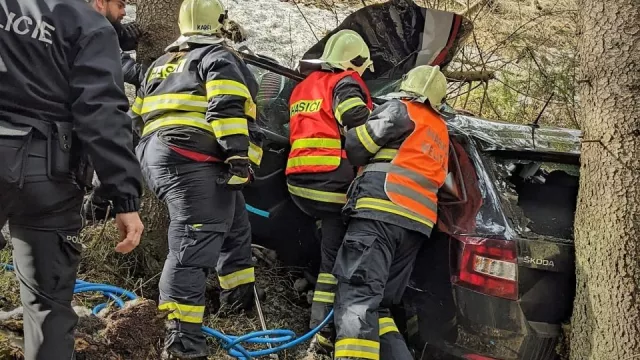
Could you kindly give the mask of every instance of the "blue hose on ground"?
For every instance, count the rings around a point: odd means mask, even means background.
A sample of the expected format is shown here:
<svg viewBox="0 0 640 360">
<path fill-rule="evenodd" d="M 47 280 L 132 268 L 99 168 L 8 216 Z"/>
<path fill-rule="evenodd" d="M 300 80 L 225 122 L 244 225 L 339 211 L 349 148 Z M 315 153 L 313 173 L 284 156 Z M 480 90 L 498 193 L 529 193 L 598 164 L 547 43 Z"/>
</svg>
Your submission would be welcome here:
<svg viewBox="0 0 640 360">
<path fill-rule="evenodd" d="M 201 327 L 204 334 L 219 339 L 223 344 L 223 348 L 232 356 L 241 360 L 247 360 L 262 356 L 273 354 L 283 350 L 292 348 L 310 339 L 324 327 L 334 315 L 332 309 L 325 319 L 316 327 L 307 333 L 298 338 L 293 331 L 284 329 L 278 329 L 262 331 L 256 331 L 240 336 L 226 335 L 214 329 L 205 326 Z M 115 303 L 118 308 L 123 308 L 125 304 L 123 296 L 131 300 L 138 298 L 134 293 L 118 287 L 106 284 L 100 284 L 88 282 L 81 280 L 76 280 L 74 294 L 85 292 L 97 292 L 110 299 Z M 248 351 L 241 345 L 242 343 L 261 344 L 281 344 L 272 348 L 260 350 Z M 96 306 L 92 309 L 92 313 L 96 315 L 103 309 L 107 307 L 109 303 L 103 303 Z M 13 265 L 7 264 L 0 264 L 5 270 L 14 271 Z"/>
</svg>

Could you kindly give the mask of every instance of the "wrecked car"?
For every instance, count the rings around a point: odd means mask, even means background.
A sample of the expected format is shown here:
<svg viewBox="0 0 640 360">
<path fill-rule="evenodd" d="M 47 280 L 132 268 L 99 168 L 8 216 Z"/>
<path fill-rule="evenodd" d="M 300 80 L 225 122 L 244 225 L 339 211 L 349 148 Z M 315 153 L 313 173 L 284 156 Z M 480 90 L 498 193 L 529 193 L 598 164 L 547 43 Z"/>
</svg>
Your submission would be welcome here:
<svg viewBox="0 0 640 360">
<path fill-rule="evenodd" d="M 573 221 L 578 189 L 580 131 L 567 129 L 497 122 L 454 113 L 446 113 L 451 139 L 449 173 L 439 196 L 439 220 L 430 239 L 426 239 L 420 251 L 402 306 L 394 310 L 394 315 L 417 359 L 427 359 L 437 352 L 468 360 L 513 359 L 544 360 L 556 358 L 556 348 L 561 338 L 561 324 L 570 318 L 574 293 Z M 266 135 L 262 165 L 256 172 L 256 181 L 244 190 L 255 242 L 277 251 L 280 259 L 290 265 L 315 268 L 319 257 L 318 229 L 315 221 L 302 213 L 292 202 L 287 190 L 284 173 L 289 149 L 288 100 L 295 84 L 302 78 L 299 72 L 286 68 L 264 56 L 242 53 L 261 84 L 258 96 L 259 123 Z M 426 64 L 447 66 L 472 25 L 459 15 L 420 7 L 410 1 L 394 1 L 366 7 L 354 13 L 306 53 L 304 58 L 318 57 L 328 36 L 341 29 L 349 28 L 359 32 L 371 47 L 376 73 L 365 73 L 364 78 L 378 104 L 384 100 L 383 96 L 394 91 L 405 73 L 415 65 Z"/>
</svg>

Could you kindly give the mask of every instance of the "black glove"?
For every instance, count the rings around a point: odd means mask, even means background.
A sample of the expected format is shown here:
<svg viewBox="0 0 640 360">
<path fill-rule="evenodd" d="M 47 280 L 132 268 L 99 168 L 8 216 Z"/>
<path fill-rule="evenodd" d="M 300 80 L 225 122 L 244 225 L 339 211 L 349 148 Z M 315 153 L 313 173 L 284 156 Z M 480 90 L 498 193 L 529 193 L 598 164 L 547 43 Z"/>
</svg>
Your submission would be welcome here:
<svg viewBox="0 0 640 360">
<path fill-rule="evenodd" d="M 139 38 L 141 37 L 143 33 L 139 25 L 135 22 L 131 22 L 126 24 L 121 25 L 118 35 L 120 47 L 123 51 L 128 51 L 135 50 L 137 47 Z"/>
<path fill-rule="evenodd" d="M 248 157 L 232 156 L 225 160 L 225 163 L 229 165 L 228 171 L 219 175 L 216 181 L 218 185 L 223 186 L 230 190 L 242 190 L 243 187 L 251 182 L 253 178 L 253 174 Z"/>
</svg>

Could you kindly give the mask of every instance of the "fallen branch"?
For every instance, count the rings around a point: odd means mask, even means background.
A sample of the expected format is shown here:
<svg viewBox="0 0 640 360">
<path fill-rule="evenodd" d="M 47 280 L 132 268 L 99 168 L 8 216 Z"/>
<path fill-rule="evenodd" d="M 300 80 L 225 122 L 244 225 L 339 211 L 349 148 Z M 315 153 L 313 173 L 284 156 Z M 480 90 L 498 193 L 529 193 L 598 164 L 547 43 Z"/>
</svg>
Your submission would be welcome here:
<svg viewBox="0 0 640 360">
<path fill-rule="evenodd" d="M 482 71 L 442 71 L 449 81 L 456 82 L 474 82 L 472 81 L 486 82 L 490 80 L 495 78 L 495 71 L 486 70 Z"/>
</svg>

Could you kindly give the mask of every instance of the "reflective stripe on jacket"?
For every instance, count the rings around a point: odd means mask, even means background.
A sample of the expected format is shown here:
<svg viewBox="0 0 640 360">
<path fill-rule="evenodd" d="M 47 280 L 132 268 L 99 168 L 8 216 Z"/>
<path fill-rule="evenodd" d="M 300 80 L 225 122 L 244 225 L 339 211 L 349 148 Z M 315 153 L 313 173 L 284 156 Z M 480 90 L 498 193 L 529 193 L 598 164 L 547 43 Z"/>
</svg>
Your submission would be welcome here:
<svg viewBox="0 0 640 360">
<path fill-rule="evenodd" d="M 362 89 L 366 90 L 367 102 L 367 108 L 372 109 L 372 102 L 364 83 L 355 71 L 345 71 L 337 73 L 322 71 L 317 71 L 312 73 L 294 89 L 290 99 L 290 138 L 291 148 L 286 169 L 286 175 L 301 173 L 323 173 L 332 171 L 338 168 L 344 155 L 339 126 L 342 125 L 342 115 L 354 106 L 362 105 L 362 100 L 358 98 L 349 99 L 338 105 L 334 113 L 333 91 L 338 82 L 344 78 L 351 77 L 360 83 Z"/>
<path fill-rule="evenodd" d="M 156 60 L 149 68 L 137 97 L 131 109 L 131 114 L 135 121 L 144 123 L 141 133 L 143 137 L 161 130 L 160 134 L 170 145 L 224 160 L 230 156 L 248 156 L 254 165 L 259 165 L 262 157 L 262 143 L 264 136 L 255 121 L 257 117 L 256 105 L 254 101 L 258 89 L 258 85 L 253 75 L 241 59 L 222 44 L 209 44 L 207 45 L 194 45 L 190 50 L 179 52 L 168 52 Z"/>
<path fill-rule="evenodd" d="M 448 170 L 449 138 L 446 124 L 440 115 L 425 104 L 404 100 L 393 99 L 375 109 L 367 123 L 349 131 L 346 138 L 345 147 L 349 160 L 355 165 L 361 166 L 358 177 L 352 186 L 345 212 L 350 216 L 373 219 L 391 223 L 429 235 L 433 226 L 437 221 L 437 192 L 444 182 Z"/>
</svg>

